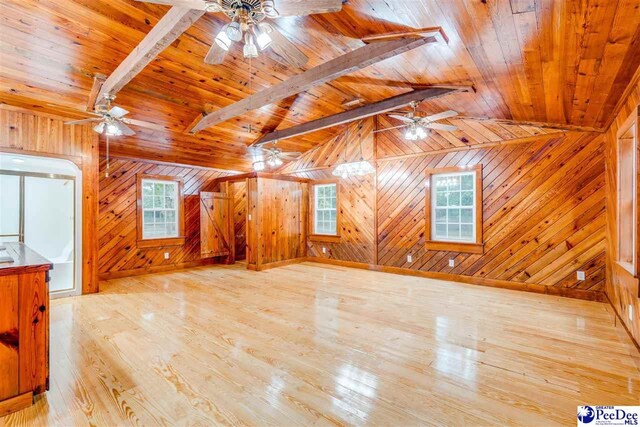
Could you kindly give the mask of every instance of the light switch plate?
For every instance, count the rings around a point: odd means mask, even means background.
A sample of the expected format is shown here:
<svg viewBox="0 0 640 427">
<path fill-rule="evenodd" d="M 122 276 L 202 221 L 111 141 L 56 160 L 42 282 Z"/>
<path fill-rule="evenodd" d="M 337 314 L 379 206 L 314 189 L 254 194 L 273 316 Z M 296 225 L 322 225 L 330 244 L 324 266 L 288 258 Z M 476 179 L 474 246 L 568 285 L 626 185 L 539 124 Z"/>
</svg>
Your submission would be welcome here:
<svg viewBox="0 0 640 427">
<path fill-rule="evenodd" d="M 410 263 L 412 262 L 412 255 L 407 255 L 407 262 Z"/>
<path fill-rule="evenodd" d="M 164 259 L 167 260 L 170 258 L 170 254 L 169 252 L 165 252 L 164 255 Z"/>
<path fill-rule="evenodd" d="M 450 259 L 449 262 L 449 267 L 455 267 L 455 261 L 454 259 Z"/>
<path fill-rule="evenodd" d="M 325 254 L 326 254 L 326 247 L 322 247 L 322 253 Z"/>
<path fill-rule="evenodd" d="M 248 214 L 248 221 L 251 221 L 252 219 L 252 215 L 250 214 Z"/>
<path fill-rule="evenodd" d="M 582 281 L 584 281 L 586 279 L 585 272 L 583 271 L 577 271 L 577 280 Z"/>
</svg>

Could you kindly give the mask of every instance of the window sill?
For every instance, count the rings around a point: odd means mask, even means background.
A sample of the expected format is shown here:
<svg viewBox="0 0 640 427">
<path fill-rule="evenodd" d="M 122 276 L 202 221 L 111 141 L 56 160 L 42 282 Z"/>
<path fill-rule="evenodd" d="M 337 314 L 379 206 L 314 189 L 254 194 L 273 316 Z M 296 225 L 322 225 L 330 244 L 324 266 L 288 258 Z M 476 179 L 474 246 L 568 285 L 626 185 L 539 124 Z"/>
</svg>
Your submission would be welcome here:
<svg viewBox="0 0 640 427">
<path fill-rule="evenodd" d="M 327 242 L 332 243 L 336 243 L 340 242 L 341 238 L 339 235 L 327 235 L 315 234 L 311 234 L 307 236 L 310 241 Z"/>
<path fill-rule="evenodd" d="M 629 274 L 632 276 L 635 276 L 634 271 L 633 264 L 628 262 L 620 261 L 616 261 L 616 263 L 619 267 L 620 268 L 624 270 Z"/>
<path fill-rule="evenodd" d="M 428 250 L 436 250 L 456 252 L 479 254 L 484 254 L 484 244 L 472 243 L 456 242 L 434 241 L 427 241 L 425 244 L 425 248 Z"/>
<path fill-rule="evenodd" d="M 149 239 L 137 240 L 137 248 L 150 248 L 154 247 L 175 246 L 181 246 L 185 244 L 185 237 L 176 237 L 174 238 L 169 238 Z"/>
</svg>

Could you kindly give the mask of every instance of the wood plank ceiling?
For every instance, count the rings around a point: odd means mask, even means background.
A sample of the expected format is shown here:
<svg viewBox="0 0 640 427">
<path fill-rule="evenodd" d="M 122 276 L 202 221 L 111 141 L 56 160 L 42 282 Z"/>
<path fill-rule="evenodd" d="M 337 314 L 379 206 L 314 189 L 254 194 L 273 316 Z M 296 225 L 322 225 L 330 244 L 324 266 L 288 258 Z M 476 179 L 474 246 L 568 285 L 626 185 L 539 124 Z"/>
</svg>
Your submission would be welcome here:
<svg viewBox="0 0 640 427">
<path fill-rule="evenodd" d="M 602 128 L 608 123 L 620 96 L 640 63 L 640 3 L 636 0 L 602 1 L 526 0 L 467 0 L 439 2 L 427 0 L 349 0 L 340 13 L 277 19 L 275 24 L 310 57 L 306 70 L 363 45 L 359 38 L 382 33 L 441 25 L 450 43 L 425 46 L 218 125 L 194 136 L 183 132 L 199 113 L 214 111 L 304 71 L 285 67 L 266 54 L 247 64 L 236 46 L 222 65 L 206 65 L 203 60 L 215 35 L 224 22 L 219 14 L 207 14 L 153 61 L 118 94 L 117 104 L 131 111 L 131 117 L 164 125 L 165 132 L 136 128 L 137 136 L 116 139 L 111 148 L 116 155 L 241 170 L 251 167 L 244 147 L 266 132 L 299 124 L 350 109 L 342 105 L 359 98 L 366 104 L 406 92 L 412 84 L 441 84 L 474 85 L 476 93 L 459 93 L 423 103 L 420 108 L 429 114 L 451 108 L 468 117 L 484 117 Z M 144 37 L 169 8 L 127 0 L 2 0 L 0 24 L 0 102 L 76 117 L 85 109 L 95 73 L 109 75 Z M 280 143 L 283 149 L 304 151 L 333 137 L 337 131 L 334 127 Z M 249 84 L 249 69 L 255 77 Z"/>
</svg>

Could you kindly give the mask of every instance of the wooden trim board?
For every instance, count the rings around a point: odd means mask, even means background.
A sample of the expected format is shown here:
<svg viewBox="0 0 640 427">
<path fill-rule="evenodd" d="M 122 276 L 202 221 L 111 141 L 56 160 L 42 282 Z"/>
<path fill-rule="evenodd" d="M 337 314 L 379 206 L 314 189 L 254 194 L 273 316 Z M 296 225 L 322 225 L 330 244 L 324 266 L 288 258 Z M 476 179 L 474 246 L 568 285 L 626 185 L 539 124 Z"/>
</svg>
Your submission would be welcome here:
<svg viewBox="0 0 640 427">
<path fill-rule="evenodd" d="M 179 270 L 192 268 L 209 265 L 222 264 L 217 258 L 208 258 L 206 259 L 176 264 L 154 266 L 128 270 L 115 271 L 104 273 L 100 273 L 98 277 L 100 281 L 108 280 L 126 277 L 130 277 L 148 274 Z M 226 258 L 225 254 L 224 258 Z"/>
<path fill-rule="evenodd" d="M 300 258 L 295 258 L 287 260 L 280 261 L 257 265 L 255 264 L 247 264 L 247 269 L 254 271 L 262 271 L 284 266 L 301 263 L 307 261 L 307 257 L 298 257 Z"/>
<path fill-rule="evenodd" d="M 369 270 L 395 274 L 428 278 L 484 286 L 537 293 L 600 302 L 605 302 L 605 297 L 603 292 L 593 292 L 576 289 L 550 287 L 545 285 L 515 282 L 502 280 L 490 279 L 478 277 L 426 271 L 418 271 L 406 268 L 385 266 L 349 261 L 345 261 L 328 258 L 314 257 L 307 257 L 307 261 Z"/>
<path fill-rule="evenodd" d="M 7 415 L 29 407 L 33 404 L 33 392 L 29 390 L 29 392 L 21 394 L 5 400 L 0 401 L 0 418 Z"/>
</svg>

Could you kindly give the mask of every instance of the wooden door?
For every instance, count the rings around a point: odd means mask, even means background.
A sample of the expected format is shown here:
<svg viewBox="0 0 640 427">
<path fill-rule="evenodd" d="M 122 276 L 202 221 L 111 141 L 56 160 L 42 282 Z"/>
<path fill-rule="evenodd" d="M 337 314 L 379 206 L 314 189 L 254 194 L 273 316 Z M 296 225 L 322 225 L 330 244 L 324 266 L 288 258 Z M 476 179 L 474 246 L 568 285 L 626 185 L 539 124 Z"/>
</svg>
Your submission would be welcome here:
<svg viewBox="0 0 640 427">
<path fill-rule="evenodd" d="M 225 193 L 209 192 L 200 192 L 200 202 L 201 258 L 207 258 L 221 256 L 232 257 L 231 239 L 231 235 L 230 231 L 232 227 L 231 223 L 232 219 L 229 213 L 229 208 L 230 198 Z M 231 258 L 230 262 L 234 262 Z"/>
</svg>

